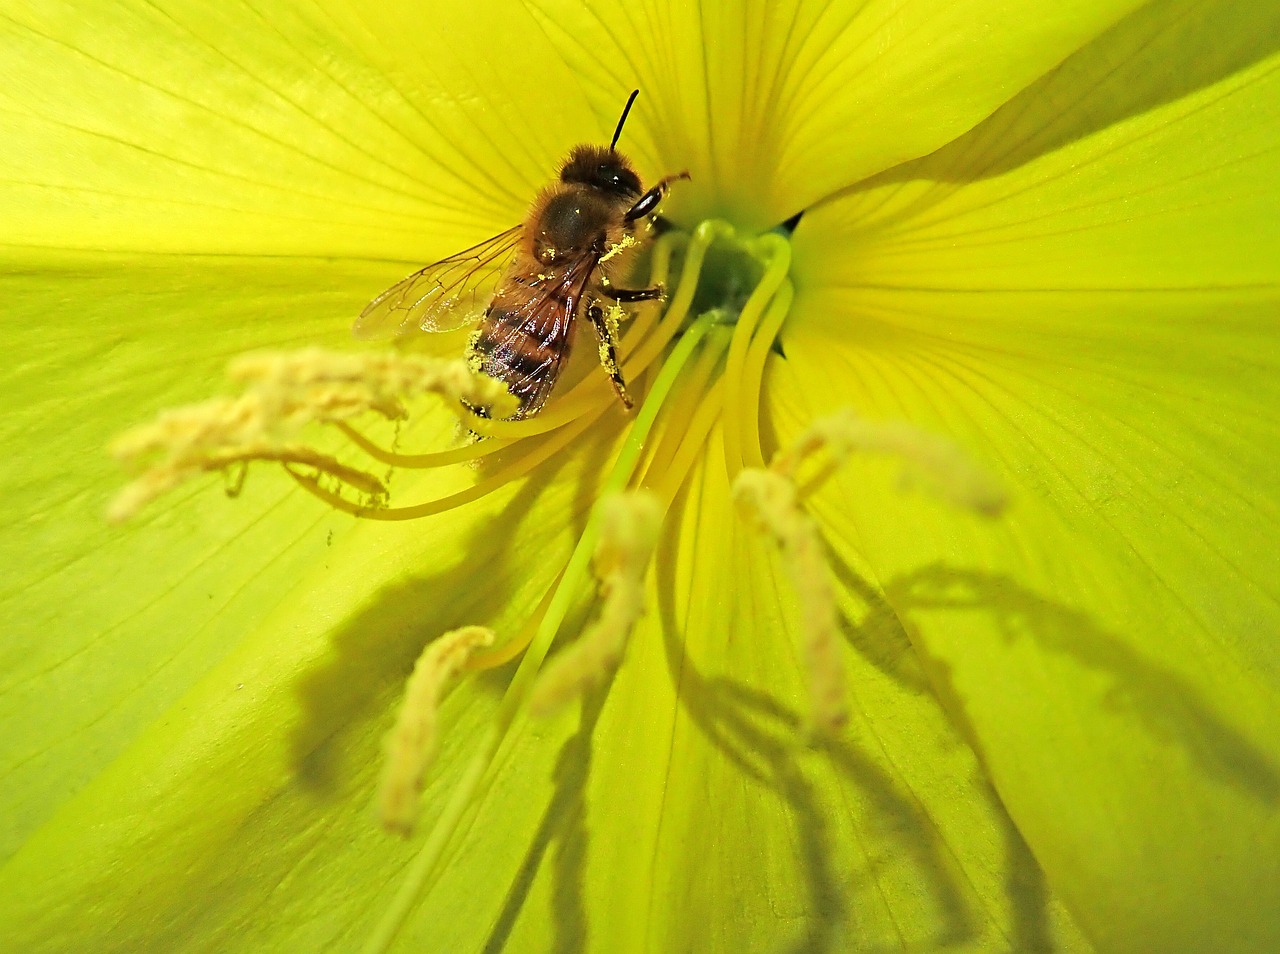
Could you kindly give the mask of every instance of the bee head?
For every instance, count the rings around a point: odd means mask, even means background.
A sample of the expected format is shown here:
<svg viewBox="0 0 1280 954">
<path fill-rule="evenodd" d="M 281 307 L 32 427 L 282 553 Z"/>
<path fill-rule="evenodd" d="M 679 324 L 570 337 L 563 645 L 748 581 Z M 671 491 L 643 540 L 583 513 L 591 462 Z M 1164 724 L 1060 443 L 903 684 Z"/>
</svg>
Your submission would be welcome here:
<svg viewBox="0 0 1280 954">
<path fill-rule="evenodd" d="M 633 198 L 639 196 L 642 192 L 640 179 L 623 156 L 609 148 L 584 144 L 574 148 L 561 167 L 560 178 L 562 182 L 585 185 L 619 197 Z"/>
</svg>

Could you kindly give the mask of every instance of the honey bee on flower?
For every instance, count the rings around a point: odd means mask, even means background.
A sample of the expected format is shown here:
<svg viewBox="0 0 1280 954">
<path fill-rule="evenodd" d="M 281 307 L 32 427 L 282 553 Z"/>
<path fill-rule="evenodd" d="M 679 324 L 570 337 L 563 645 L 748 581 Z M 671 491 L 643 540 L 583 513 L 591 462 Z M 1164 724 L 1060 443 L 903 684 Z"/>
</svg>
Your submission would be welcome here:
<svg viewBox="0 0 1280 954">
<path fill-rule="evenodd" d="M 354 324 L 357 337 L 455 330 L 470 322 L 477 323 L 466 353 L 472 369 L 503 382 L 519 404 L 511 420 L 535 416 L 551 394 L 570 353 L 579 319 L 584 313 L 599 339 L 601 361 L 621 402 L 628 408 L 634 406 L 618 363 L 614 329 L 603 302 L 632 303 L 661 299 L 666 290 L 660 285 L 636 289 L 615 286 L 613 276 L 627 275 L 635 254 L 651 236 L 651 220 L 672 182 L 689 177 L 687 171 L 664 178 L 645 192 L 629 160 L 615 149 L 625 121 L 639 90 L 632 91 L 608 147 L 578 144 L 561 165 L 557 180 L 536 196 L 525 221 L 472 247 L 428 265 L 395 284 L 371 301 Z M 489 407 L 471 406 L 479 416 L 491 416 Z"/>
</svg>

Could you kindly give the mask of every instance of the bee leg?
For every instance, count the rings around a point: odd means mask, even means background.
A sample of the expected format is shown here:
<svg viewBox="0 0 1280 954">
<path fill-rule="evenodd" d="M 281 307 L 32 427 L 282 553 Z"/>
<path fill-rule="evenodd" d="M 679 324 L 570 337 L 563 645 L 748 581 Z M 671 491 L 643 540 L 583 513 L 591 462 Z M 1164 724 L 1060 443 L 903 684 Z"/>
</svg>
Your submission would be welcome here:
<svg viewBox="0 0 1280 954">
<path fill-rule="evenodd" d="M 673 182 L 690 178 L 689 173 L 685 171 L 677 175 L 664 177 L 639 199 L 624 216 L 625 221 L 633 222 L 645 216 L 653 213 Z"/>
<path fill-rule="evenodd" d="M 606 275 L 600 273 L 599 289 L 602 294 L 611 299 L 620 303 L 631 303 L 660 300 L 665 297 L 665 287 L 661 284 L 642 289 L 615 289 L 609 281 Z"/>
<path fill-rule="evenodd" d="M 616 289 L 606 286 L 601 289 L 602 293 L 615 301 L 622 303 L 632 303 L 659 300 L 665 297 L 666 291 L 663 285 L 659 284 L 648 288 L 638 289 Z"/>
<path fill-rule="evenodd" d="M 630 410 L 635 405 L 627 391 L 617 358 L 615 339 L 604 311 L 598 304 L 591 302 L 587 309 L 587 314 L 599 340 L 599 355 L 601 363 L 609 377 L 615 391 L 625 407 Z"/>
</svg>

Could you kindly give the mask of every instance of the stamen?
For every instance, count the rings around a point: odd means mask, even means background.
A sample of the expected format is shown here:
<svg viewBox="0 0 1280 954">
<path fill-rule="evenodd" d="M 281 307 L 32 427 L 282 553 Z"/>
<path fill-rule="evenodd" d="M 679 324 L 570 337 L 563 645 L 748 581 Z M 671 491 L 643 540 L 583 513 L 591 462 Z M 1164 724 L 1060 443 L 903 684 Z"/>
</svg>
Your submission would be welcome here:
<svg viewBox="0 0 1280 954">
<path fill-rule="evenodd" d="M 109 506 L 108 518 L 117 522 L 134 516 L 142 506 L 194 476 L 262 460 L 307 467 L 371 497 L 370 507 L 386 492 L 378 478 L 291 441 L 309 423 L 335 423 L 369 411 L 393 420 L 405 416 L 402 400 L 432 393 L 444 397 L 451 407 L 461 408 L 461 399 L 479 403 L 514 401 L 501 382 L 469 372 L 464 362 L 392 353 L 342 354 L 313 348 L 295 352 L 252 355 L 237 359 L 228 369 L 229 376 L 248 385 L 248 391 L 237 397 L 215 399 L 162 412 L 155 421 L 124 433 L 111 444 L 110 452 L 138 475 Z"/>
<path fill-rule="evenodd" d="M 384 828 L 406 836 L 411 832 L 425 773 L 434 759 L 438 747 L 437 718 L 440 699 L 445 686 L 463 667 L 468 658 L 475 649 L 492 645 L 494 637 L 492 630 L 477 626 L 468 626 L 444 634 L 428 645 L 420 656 L 406 685 L 405 695 L 395 725 L 385 740 L 386 763 L 379 791 L 379 811 Z"/>
<path fill-rule="evenodd" d="M 365 954 L 385 954 L 431 875 L 443 859 L 444 853 L 469 804 L 479 796 L 517 715 L 523 710 L 531 687 L 560 626 L 583 585 L 600 530 L 599 510 L 592 514 L 498 708 L 494 722 L 473 747 L 474 756 L 439 813 L 418 855 L 412 861 L 396 894 L 364 948 Z M 637 413 L 627 437 L 602 488 L 602 497 L 623 491 L 632 478 L 645 443 L 658 414 L 687 361 L 702 342 L 716 320 L 716 315 L 702 316 L 689 327 L 668 356 Z"/>
<path fill-rule="evenodd" d="M 107 519 L 116 523 L 132 518 L 144 506 L 193 477 L 205 473 L 238 471 L 252 460 L 269 460 L 304 466 L 342 481 L 375 500 L 385 492 L 378 478 L 303 446 L 281 441 L 278 436 L 288 430 L 279 419 L 280 402 L 255 392 L 236 398 L 220 398 L 162 412 L 155 421 L 122 434 L 110 447 L 111 453 L 139 474 L 119 492 L 107 509 Z M 238 491 L 244 475 L 237 473 L 230 486 Z"/>
<path fill-rule="evenodd" d="M 909 474 L 952 502 L 990 516 L 1000 513 L 1006 497 L 998 482 L 950 442 L 901 422 L 867 422 L 846 408 L 811 425 L 791 447 L 777 453 L 768 468 L 744 468 L 733 481 L 733 496 L 755 525 L 769 534 L 780 548 L 797 594 L 805 643 L 805 663 L 813 727 L 826 732 L 838 727 L 847 717 L 844 671 L 840 660 L 837 608 L 830 573 L 823 557 L 821 539 L 816 525 L 800 506 L 803 499 L 827 481 L 836 469 L 857 451 L 898 455 L 910 468 Z M 801 466 L 825 448 L 830 458 L 800 487 L 796 475 Z"/>
<path fill-rule="evenodd" d="M 653 488 L 664 501 L 673 500 L 693 467 L 695 460 L 702 451 L 724 407 L 724 388 L 722 379 L 711 384 L 694 413 L 688 418 L 689 422 L 664 473 L 657 473 Z"/>
<path fill-rule="evenodd" d="M 448 450 L 418 454 L 405 454 L 388 451 L 345 422 L 336 422 L 335 426 L 359 448 L 374 459 L 393 466 L 409 469 L 429 469 L 478 460 L 507 449 L 516 442 L 493 439 L 474 442 Z"/>
<path fill-rule="evenodd" d="M 469 659 L 465 667 L 467 671 L 481 671 L 500 667 L 521 655 L 526 649 L 536 634 L 557 590 L 562 576 L 562 572 L 553 582 L 515 636 L 500 644 L 487 650 L 478 652 Z"/>
<path fill-rule="evenodd" d="M 727 324 L 714 326 L 709 334 L 713 341 L 681 376 L 680 385 L 669 400 L 668 420 L 681 422 L 681 426 L 665 428 L 643 465 L 643 470 L 639 485 L 655 491 L 663 501 L 670 502 L 687 474 L 691 461 L 680 462 L 680 453 L 690 434 L 699 433 L 705 439 L 705 432 L 698 429 L 698 422 L 710 415 L 706 431 L 719 415 L 722 393 L 722 367 L 728 343 L 732 335 L 732 327 Z M 708 411 L 708 403 L 715 406 Z"/>
<path fill-rule="evenodd" d="M 840 645 L 836 602 L 817 527 L 800 506 L 794 482 L 786 476 L 769 470 L 751 468 L 740 471 L 733 484 L 733 498 L 758 527 L 768 533 L 779 547 L 798 597 L 810 704 L 810 723 L 819 733 L 836 731 L 847 720 L 847 698 L 844 671 L 840 658 Z"/>
<path fill-rule="evenodd" d="M 231 363 L 227 373 L 231 379 L 251 385 L 256 392 L 279 401 L 281 423 L 288 423 L 295 414 L 301 422 L 346 420 L 370 409 L 392 420 L 406 416 L 400 400 L 433 394 L 446 398 L 452 406 L 463 400 L 478 404 L 499 401 L 500 411 L 514 411 L 516 402 L 500 381 L 471 372 L 464 361 L 386 351 L 355 353 L 331 352 L 315 347 L 292 352 L 269 352 L 242 356 Z"/>
<path fill-rule="evenodd" d="M 820 487 L 842 463 L 855 453 L 877 453 L 898 456 L 907 466 L 902 478 L 903 485 L 919 483 L 949 502 L 989 516 L 997 516 L 1007 503 L 1006 493 L 997 480 L 950 441 L 903 422 L 872 422 L 859 418 L 852 410 L 844 409 L 812 423 L 790 448 L 777 454 L 769 467 L 774 471 L 795 481 L 800 467 L 824 448 L 829 454 L 828 462 L 803 483 L 800 493 L 802 499 Z"/>
<path fill-rule="evenodd" d="M 660 532 L 663 508 L 658 499 L 648 492 L 630 492 L 600 501 L 600 536 L 595 555 L 595 571 L 601 582 L 603 602 L 597 622 L 572 646 L 559 654 L 541 676 L 531 693 L 530 710 L 534 715 L 547 715 L 603 680 L 621 660 L 629 633 L 644 611 L 644 578 Z"/>
<path fill-rule="evenodd" d="M 765 330 L 761 326 L 761 317 L 786 280 L 791 260 L 791 249 L 788 240 L 774 233 L 766 233 L 748 244 L 751 253 L 766 260 L 764 273 L 738 316 L 726 363 L 725 378 L 726 387 L 725 404 L 727 412 L 724 434 L 724 454 L 729 477 L 733 479 L 744 465 L 743 449 L 747 432 L 743 413 L 744 405 L 754 405 L 758 410 L 759 396 L 758 389 L 749 390 L 745 372 L 747 355 L 754 340 L 762 337 Z M 779 326 L 786 313 L 775 310 L 769 313 L 770 318 L 776 318 Z M 778 329 L 775 325 L 766 343 L 771 346 Z"/>
<path fill-rule="evenodd" d="M 742 437 L 743 462 L 746 466 L 763 467 L 764 461 L 760 440 L 759 418 L 764 367 L 789 312 L 794 296 L 793 286 L 789 278 L 781 283 L 759 324 L 743 364 L 739 394 L 747 396 L 745 400 L 740 400 L 734 411 L 741 415 L 738 424 Z"/>
<path fill-rule="evenodd" d="M 312 476 L 289 469 L 290 475 L 308 492 L 334 508 L 358 517 L 386 521 L 398 521 L 418 519 L 450 510 L 486 496 L 528 473 L 567 445 L 588 428 L 603 411 L 599 410 L 594 414 L 584 417 L 550 437 L 533 445 L 529 453 L 511 462 L 474 485 L 450 495 L 420 504 L 394 508 L 377 505 L 354 503 L 323 487 Z"/>
</svg>

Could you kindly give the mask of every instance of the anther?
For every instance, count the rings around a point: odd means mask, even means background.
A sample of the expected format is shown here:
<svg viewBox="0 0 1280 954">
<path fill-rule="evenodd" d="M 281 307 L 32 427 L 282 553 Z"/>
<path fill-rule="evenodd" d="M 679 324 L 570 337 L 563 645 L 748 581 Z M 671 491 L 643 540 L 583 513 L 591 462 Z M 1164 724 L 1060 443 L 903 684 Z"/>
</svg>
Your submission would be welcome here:
<svg viewBox="0 0 1280 954">
<path fill-rule="evenodd" d="M 644 581 L 651 555 L 658 539 L 663 512 L 657 497 L 649 492 L 637 491 L 617 494 L 600 502 L 601 531 L 595 554 L 595 572 L 601 583 L 602 605 L 597 619 L 575 644 L 561 652 L 545 669 L 534 688 L 530 700 L 530 712 L 544 716 L 604 680 L 621 660 L 630 631 L 644 612 Z"/>
<path fill-rule="evenodd" d="M 463 401 L 503 405 L 513 400 L 502 383 L 472 372 L 464 362 L 392 353 L 341 354 L 313 348 L 294 352 L 258 354 L 239 358 L 228 368 L 229 377 L 246 385 L 245 394 L 163 411 L 154 421 L 123 434 L 112 443 L 110 451 L 137 475 L 112 502 L 107 517 L 117 522 L 134 516 L 142 506 L 197 474 L 240 468 L 252 461 L 270 461 L 303 467 L 377 500 L 386 492 L 380 479 L 293 441 L 298 432 L 309 423 L 337 423 L 369 411 L 395 421 L 406 415 L 401 401 L 427 394 L 441 395 L 455 408 Z"/>
<path fill-rule="evenodd" d="M 385 745 L 386 761 L 378 796 L 379 812 L 383 824 L 387 829 L 406 836 L 411 832 L 424 777 L 438 750 L 437 719 L 440 700 L 444 689 L 476 649 L 492 645 L 495 636 L 491 630 L 477 626 L 468 626 L 444 634 L 432 642 L 421 654 L 406 685 L 404 698 L 394 727 L 387 737 Z"/>
<path fill-rule="evenodd" d="M 817 527 L 800 506 L 794 482 L 786 476 L 769 470 L 750 468 L 741 471 L 733 484 L 734 501 L 757 527 L 767 533 L 780 549 L 797 594 L 804 637 L 804 659 L 810 706 L 809 720 L 812 729 L 827 733 L 837 730 L 847 720 L 847 696 L 844 671 L 841 663 L 836 602 Z"/>
<path fill-rule="evenodd" d="M 1007 503 L 1006 493 L 997 480 L 950 441 L 903 422 L 875 422 L 862 419 L 848 408 L 812 423 L 791 447 L 775 455 L 770 465 L 771 470 L 795 480 L 802 464 L 825 448 L 830 456 L 830 464 L 804 483 L 803 496 L 818 488 L 836 469 L 855 453 L 875 453 L 897 456 L 906 466 L 901 479 L 904 485 L 920 483 L 950 503 L 990 516 L 998 515 Z"/>
<path fill-rule="evenodd" d="M 987 515 L 997 515 L 1007 502 L 998 481 L 947 440 L 900 422 L 868 422 L 846 409 L 815 422 L 788 448 L 776 454 L 768 468 L 746 468 L 739 473 L 733 484 L 734 499 L 756 526 L 769 534 L 780 548 L 799 600 L 813 728 L 829 731 L 839 726 L 847 716 L 844 672 L 839 657 L 838 611 L 817 527 L 800 505 L 803 498 L 823 484 L 851 455 L 861 452 L 897 455 L 908 467 L 903 479 L 919 481 L 949 501 Z M 799 468 L 825 449 L 829 460 L 801 485 L 798 481 Z"/>
</svg>

